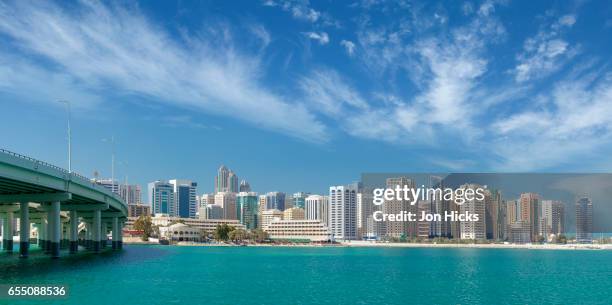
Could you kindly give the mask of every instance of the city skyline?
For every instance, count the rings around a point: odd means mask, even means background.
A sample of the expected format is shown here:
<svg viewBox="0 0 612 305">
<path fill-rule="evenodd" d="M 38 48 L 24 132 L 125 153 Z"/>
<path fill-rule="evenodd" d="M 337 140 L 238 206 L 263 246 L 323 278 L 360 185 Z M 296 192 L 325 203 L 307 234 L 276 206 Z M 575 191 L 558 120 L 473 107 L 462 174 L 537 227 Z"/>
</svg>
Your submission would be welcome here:
<svg viewBox="0 0 612 305">
<path fill-rule="evenodd" d="M 66 167 L 66 105 L 57 100 L 69 100 L 72 113 L 73 169 L 87 176 L 96 171 L 110 178 L 112 145 L 116 154 L 116 178 L 144 185 L 152 178 L 172 177 L 178 168 L 185 177 L 212 186 L 208 173 L 221 164 L 240 169 L 253 188 L 297 192 L 296 185 L 313 192 L 323 192 L 329 184 L 352 180 L 362 172 L 410 171 L 535 171 L 554 172 L 611 170 L 610 93 L 609 44 L 585 33 L 611 34 L 612 28 L 601 2 L 524 4 L 487 1 L 443 4 L 417 3 L 404 7 L 401 3 L 335 4 L 295 1 L 252 1 L 236 7 L 226 3 L 66 3 L 9 1 L 1 6 L 0 39 L 3 43 L 0 98 L 4 110 L 0 115 L 0 128 L 11 130 L 14 136 L 4 139 L 2 147 Z M 115 138 L 114 145 L 101 139 Z M 118 22 L 108 21 L 111 14 Z M 107 35 L 90 35 L 99 31 Z"/>
</svg>

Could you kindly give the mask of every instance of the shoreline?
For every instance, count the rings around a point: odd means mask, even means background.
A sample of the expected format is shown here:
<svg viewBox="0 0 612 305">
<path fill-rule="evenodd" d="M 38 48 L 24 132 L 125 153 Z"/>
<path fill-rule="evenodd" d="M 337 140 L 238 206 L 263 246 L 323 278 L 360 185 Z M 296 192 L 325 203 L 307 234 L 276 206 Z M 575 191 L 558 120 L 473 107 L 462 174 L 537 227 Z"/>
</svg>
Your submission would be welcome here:
<svg viewBox="0 0 612 305">
<path fill-rule="evenodd" d="M 318 248 L 346 247 L 347 248 L 454 248 L 477 249 L 516 249 L 539 250 L 612 250 L 612 244 L 512 244 L 470 244 L 434 243 L 390 243 L 363 241 L 350 241 L 348 242 L 341 242 L 334 244 L 242 244 L 244 245 L 221 243 L 207 243 L 179 242 L 169 246 L 196 247 L 295 247 Z M 130 241 L 123 243 L 127 245 L 159 245 L 159 243 L 152 241 Z"/>
</svg>

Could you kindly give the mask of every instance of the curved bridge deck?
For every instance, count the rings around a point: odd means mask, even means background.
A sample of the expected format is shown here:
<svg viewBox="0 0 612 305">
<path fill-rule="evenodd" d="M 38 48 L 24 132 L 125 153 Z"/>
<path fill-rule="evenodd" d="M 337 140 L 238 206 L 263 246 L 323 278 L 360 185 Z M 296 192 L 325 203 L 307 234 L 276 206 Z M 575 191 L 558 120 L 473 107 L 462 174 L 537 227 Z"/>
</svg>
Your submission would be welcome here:
<svg viewBox="0 0 612 305">
<path fill-rule="evenodd" d="M 85 177 L 75 173 L 71 173 L 64 169 L 23 155 L 0 149 L 0 212 L 3 222 L 3 249 L 11 253 L 13 246 L 14 218 L 19 216 L 20 255 L 27 258 L 32 225 L 34 226 L 39 246 L 54 257 L 59 257 L 60 244 L 69 244 L 70 252 L 74 254 L 78 250 L 79 234 L 78 227 L 81 222 L 86 229 L 79 243 L 96 252 L 106 245 L 106 235 L 112 231 L 113 248 L 117 249 L 121 248 L 121 228 L 127 216 L 127 205 L 118 195 Z"/>
</svg>

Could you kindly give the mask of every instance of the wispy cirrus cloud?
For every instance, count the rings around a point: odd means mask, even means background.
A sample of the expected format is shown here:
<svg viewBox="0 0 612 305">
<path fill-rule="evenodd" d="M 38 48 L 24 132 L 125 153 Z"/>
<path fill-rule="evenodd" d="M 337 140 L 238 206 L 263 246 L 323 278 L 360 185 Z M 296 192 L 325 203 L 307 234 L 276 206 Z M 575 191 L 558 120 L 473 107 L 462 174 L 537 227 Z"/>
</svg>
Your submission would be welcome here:
<svg viewBox="0 0 612 305">
<path fill-rule="evenodd" d="M 523 51 L 517 57 L 517 65 L 514 72 L 516 81 L 521 82 L 527 81 L 531 79 L 544 77 L 557 70 L 572 57 L 576 54 L 579 48 L 570 46 L 569 42 L 561 38 L 562 33 L 568 28 L 572 27 L 576 21 L 576 17 L 570 14 L 562 16 L 549 25 L 543 26 L 535 36 L 528 39 L 524 42 Z"/>
<path fill-rule="evenodd" d="M 96 93 L 106 90 L 112 90 L 117 93 L 142 97 L 158 102 L 234 118 L 262 128 L 272 130 L 310 141 L 326 141 L 325 126 L 303 105 L 292 102 L 266 88 L 259 80 L 263 72 L 258 57 L 235 46 L 230 29 L 223 26 L 216 26 L 213 31 L 190 36 L 185 34 L 182 42 L 178 42 L 164 30 L 153 24 L 135 8 L 90 2 L 82 2 L 73 10 L 68 11 L 50 2 L 39 2 L 33 5 L 24 2 L 0 3 L 0 34 L 5 36 L 7 42 L 0 51 L 4 64 L 0 72 L 0 79 L 11 79 L 0 86 L 0 90 L 17 94 L 32 87 L 37 79 L 42 85 L 36 90 L 50 92 L 57 98 L 73 97 L 76 104 L 85 99 L 100 102 Z M 266 44 L 270 41 L 267 32 L 260 28 L 254 33 Z M 59 83 L 64 92 L 55 92 L 49 87 Z M 14 72 L 22 73 L 17 79 L 13 78 Z M 7 60 L 16 56 L 19 60 Z"/>
</svg>

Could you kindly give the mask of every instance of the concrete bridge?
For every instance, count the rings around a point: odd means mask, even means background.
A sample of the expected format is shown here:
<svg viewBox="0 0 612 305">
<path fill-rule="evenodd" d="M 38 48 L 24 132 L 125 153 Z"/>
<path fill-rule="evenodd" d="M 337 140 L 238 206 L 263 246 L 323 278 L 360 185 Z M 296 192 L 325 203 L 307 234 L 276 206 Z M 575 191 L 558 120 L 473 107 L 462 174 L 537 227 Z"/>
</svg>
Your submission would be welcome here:
<svg viewBox="0 0 612 305">
<path fill-rule="evenodd" d="M 20 257 L 28 257 L 32 227 L 36 229 L 38 246 L 55 259 L 59 257 L 62 246 L 69 248 L 69 253 L 77 253 L 80 244 L 91 251 L 100 252 L 106 245 L 107 235 L 112 232 L 112 249 L 122 249 L 122 229 L 127 217 L 127 205 L 119 196 L 102 186 L 94 183 L 89 179 L 56 166 L 22 155 L 0 149 L 0 214 L 2 221 L 2 239 L 3 251 L 13 252 L 13 242 L 17 219 L 19 223 L 19 247 Z M 79 226 L 81 230 L 81 238 L 79 238 Z"/>
</svg>

